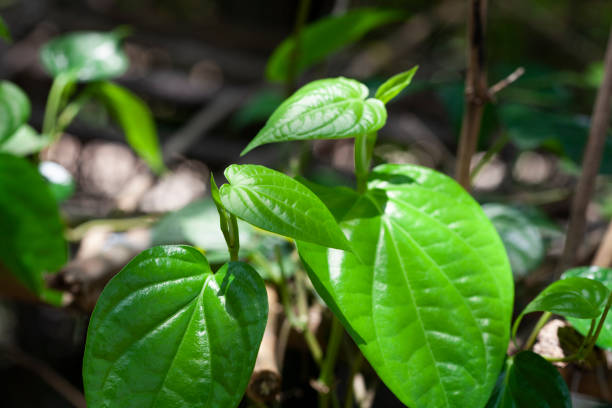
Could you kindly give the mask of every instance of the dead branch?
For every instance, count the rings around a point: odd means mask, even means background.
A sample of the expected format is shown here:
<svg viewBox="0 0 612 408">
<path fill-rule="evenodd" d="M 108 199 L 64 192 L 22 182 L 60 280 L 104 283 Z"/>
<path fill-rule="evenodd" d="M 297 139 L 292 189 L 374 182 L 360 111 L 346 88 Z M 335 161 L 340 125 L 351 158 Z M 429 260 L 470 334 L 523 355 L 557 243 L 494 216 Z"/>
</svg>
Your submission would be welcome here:
<svg viewBox="0 0 612 408">
<path fill-rule="evenodd" d="M 605 57 L 605 71 L 603 81 L 598 91 L 591 121 L 591 125 L 587 144 L 582 162 L 582 172 L 579 178 L 572 204 L 569 223 L 564 250 L 557 271 L 557 276 L 574 264 L 577 251 L 583 239 L 586 226 L 586 210 L 592 196 L 596 177 L 600 167 L 606 135 L 609 124 L 612 99 L 612 29 L 611 29 Z"/>
</svg>

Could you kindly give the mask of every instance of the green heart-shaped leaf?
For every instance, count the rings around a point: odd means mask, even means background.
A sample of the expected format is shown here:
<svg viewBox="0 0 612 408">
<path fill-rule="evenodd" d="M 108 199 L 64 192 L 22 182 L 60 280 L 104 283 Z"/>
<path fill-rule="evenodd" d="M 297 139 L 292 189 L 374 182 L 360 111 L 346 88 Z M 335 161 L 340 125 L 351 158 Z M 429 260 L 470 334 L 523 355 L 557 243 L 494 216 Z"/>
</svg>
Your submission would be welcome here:
<svg viewBox="0 0 612 408">
<path fill-rule="evenodd" d="M 571 400 L 569 391 L 565 382 L 555 367 L 539 355 L 529 351 L 522 351 L 516 355 L 508 358 L 505 369 L 498 381 L 489 401 L 485 407 L 490 408 L 510 408 L 533 407 L 571 408 Z"/>
<path fill-rule="evenodd" d="M 385 104 L 394 98 L 406 87 L 410 84 L 419 66 L 416 66 L 411 69 L 402 73 L 395 75 L 386 81 L 380 86 L 376 92 L 375 97 L 380 100 Z"/>
<path fill-rule="evenodd" d="M 91 90 L 94 95 L 102 100 L 120 124 L 124 132 L 128 143 L 140 157 L 142 157 L 153 170 L 159 173 L 165 169 L 158 140 L 156 128 L 152 113 L 144 101 L 127 89 L 118 85 L 108 82 L 101 82 L 92 86 Z"/>
<path fill-rule="evenodd" d="M 45 161 L 40 163 L 38 167 L 39 171 L 46 181 L 52 194 L 59 203 L 63 202 L 73 194 L 76 188 L 74 179 L 68 170 L 59 164 L 51 161 Z"/>
<path fill-rule="evenodd" d="M 252 165 L 231 165 L 225 170 L 225 175 L 230 184 L 223 185 L 220 190 L 220 196 L 224 207 L 236 216 L 260 228 L 285 236 L 334 248 L 349 249 L 350 245 L 332 214 L 316 195 L 302 184 L 281 173 L 262 166 Z"/>
<path fill-rule="evenodd" d="M 572 317 L 582 319 L 593 319 L 599 317 L 602 312 L 609 294 L 609 290 L 601 283 L 596 280 L 580 277 L 573 276 L 554 282 L 546 288 L 533 300 L 529 303 L 516 320 L 513 329 L 513 335 L 514 337 L 524 315 L 528 313 L 539 311 L 546 311 L 568 317 Z"/>
<path fill-rule="evenodd" d="M 380 100 L 371 98 L 367 99 L 368 90 L 366 86 L 355 80 L 340 77 L 331 79 L 323 79 L 309 83 L 300 89 L 278 107 L 261 130 L 243 151 L 241 156 L 261 145 L 274 142 L 302 140 L 348 138 L 377 131 L 385 124 L 387 116 L 385 106 Z"/>
<path fill-rule="evenodd" d="M 0 261 L 11 271 L 33 292 L 40 295 L 44 294 L 43 274 L 57 271 L 67 260 L 67 245 L 63 235 L 64 228 L 60 218 L 58 206 L 45 181 L 36 169 L 24 159 L 8 154 L 0 153 L 0 224 L 1 228 L 0 239 Z"/>
<path fill-rule="evenodd" d="M 124 34 L 122 30 L 108 32 L 95 32 L 91 31 L 70 33 L 54 39 L 43 46 L 40 53 L 42 64 L 49 73 L 55 77 L 63 73 L 74 73 L 80 81 L 92 81 L 109 79 L 120 76 L 127 70 L 129 63 L 127 56 L 121 48 L 121 44 Z"/>
<path fill-rule="evenodd" d="M 525 276 L 542 262 L 545 254 L 544 241 L 540 230 L 520 210 L 506 205 L 490 203 L 482 206 L 484 211 L 492 222 L 500 236 L 508 254 L 513 272 L 517 278 Z"/>
<path fill-rule="evenodd" d="M 301 32 L 300 45 L 296 69 L 298 75 L 309 67 L 321 61 L 327 56 L 340 49 L 358 40 L 368 32 L 377 27 L 393 21 L 399 20 L 404 17 L 404 13 L 394 10 L 382 10 L 367 8 L 352 10 L 340 16 L 331 16 L 323 18 L 305 27 Z M 274 51 L 268 62 L 266 69 L 266 75 L 269 80 L 281 82 L 286 81 L 290 73 L 290 67 L 296 39 L 292 36 L 281 43 Z"/>
<path fill-rule="evenodd" d="M 30 103 L 25 93 L 19 87 L 12 83 L 7 81 L 0 81 L 0 145 L 15 133 L 28 119 L 30 115 Z"/>
<path fill-rule="evenodd" d="M 263 281 L 249 265 L 232 261 L 213 274 L 205 257 L 195 248 L 183 246 L 153 247 L 134 258 L 104 289 L 93 313 L 89 327 L 83 365 L 85 391 L 88 407 L 137 407 L 141 408 L 180 407 L 201 408 L 236 407 L 241 399 L 251 374 L 267 320 L 267 297 Z"/>
<path fill-rule="evenodd" d="M 581 267 L 568 270 L 562 275 L 561 279 L 566 279 L 572 277 L 580 277 L 595 280 L 601 283 L 610 291 L 612 291 L 612 269 L 593 266 L 589 267 Z M 596 343 L 596 344 L 601 347 L 612 351 L 612 313 L 608 313 L 602 329 Z M 568 317 L 569 323 L 585 337 L 589 331 L 591 321 L 572 317 Z"/>
<path fill-rule="evenodd" d="M 299 252 L 317 291 L 336 314 L 380 377 L 401 401 L 411 407 L 480 407 L 486 403 L 502 366 L 508 342 L 513 293 L 513 281 L 508 260 L 499 236 L 477 203 L 453 180 L 430 169 L 407 165 L 383 165 L 375 168 L 367 192 L 363 196 L 342 187 L 320 197 L 335 199 L 326 202 L 349 238 L 354 254 L 298 241 Z"/>
<path fill-rule="evenodd" d="M 28 124 L 24 124 L 16 130 L 5 142 L 0 144 L 0 152 L 10 153 L 19 156 L 26 156 L 40 151 L 50 144 L 51 140 L 49 136 L 40 134 Z"/>
</svg>

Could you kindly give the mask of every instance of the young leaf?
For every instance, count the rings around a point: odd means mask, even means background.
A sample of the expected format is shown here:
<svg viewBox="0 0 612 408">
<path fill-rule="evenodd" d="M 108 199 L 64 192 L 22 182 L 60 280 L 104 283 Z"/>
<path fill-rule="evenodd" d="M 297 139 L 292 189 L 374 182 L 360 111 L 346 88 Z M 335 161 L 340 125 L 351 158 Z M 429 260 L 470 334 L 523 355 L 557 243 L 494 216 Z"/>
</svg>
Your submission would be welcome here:
<svg viewBox="0 0 612 408">
<path fill-rule="evenodd" d="M 128 58 L 120 46 L 124 33 L 118 30 L 109 32 L 95 32 L 91 31 L 70 33 L 57 38 L 44 45 L 40 53 L 41 61 L 45 69 L 54 77 L 62 73 L 72 72 L 83 82 L 110 79 L 120 76 L 127 70 L 129 63 Z"/>
<path fill-rule="evenodd" d="M 25 93 L 16 85 L 8 81 L 0 81 L 0 145 L 14 134 L 28 119 L 30 115 L 30 103 Z"/>
<path fill-rule="evenodd" d="M 230 184 L 223 185 L 220 190 L 221 201 L 227 210 L 236 216 L 260 228 L 281 235 L 334 248 L 349 249 L 350 245 L 333 216 L 317 196 L 305 186 L 282 173 L 258 165 L 232 165 L 225 170 L 225 175 Z"/>
<path fill-rule="evenodd" d="M 366 99 L 368 95 L 368 87 L 355 80 L 341 77 L 337 78 L 318 80 L 305 85 L 279 106 L 256 136 L 241 153 L 242 156 L 256 147 L 267 143 L 299 140 L 330 139 L 347 138 L 362 134 L 374 132 L 381 128 L 386 122 L 387 114 L 384 104 L 377 99 L 370 98 Z"/>
<path fill-rule="evenodd" d="M 491 397 L 485 408 L 553 407 L 558 408 L 571 408 L 571 400 L 569 391 L 565 382 L 555 367 L 539 355 L 530 351 L 522 351 L 516 355 L 508 358 L 505 369 L 498 381 Z"/>
<path fill-rule="evenodd" d="M 159 145 L 155 123 L 151 112 L 144 101 L 127 89 L 110 82 L 102 82 L 92 85 L 92 93 L 103 101 L 121 126 L 125 134 L 127 141 L 137 154 L 144 159 L 147 163 L 156 173 L 162 173 L 165 169 Z"/>
<path fill-rule="evenodd" d="M 63 227 L 59 214 L 57 203 L 42 177 L 35 168 L 24 159 L 0 152 L 0 224 L 2 231 L 0 235 L 0 261 L 25 285 L 35 293 L 41 295 L 44 287 L 43 274 L 57 271 L 67 260 L 67 245 L 63 235 Z"/>
<path fill-rule="evenodd" d="M 117 275 L 113 278 L 102 292 L 90 321 L 83 363 L 84 385 L 88 408 L 115 407 L 191 407 L 195 408 L 236 407 L 241 399 L 251 374 L 266 324 L 268 307 L 264 283 L 253 268 L 244 263 L 230 262 L 213 274 L 205 257 L 195 248 L 183 246 L 168 246 L 149 249 L 136 257 Z"/>
<path fill-rule="evenodd" d="M 10 153 L 19 156 L 26 156 L 40 151 L 50 144 L 51 140 L 50 136 L 38 134 L 37 131 L 27 124 L 24 124 L 16 130 L 6 141 L 0 144 L 0 152 Z"/>
<path fill-rule="evenodd" d="M 517 278 L 525 276 L 542 262 L 545 254 L 544 241 L 539 229 L 518 209 L 502 204 L 495 204 L 491 203 L 482 205 L 483 210 L 495 227 L 500 236 L 505 247 L 510 261 L 513 273 Z"/>
<path fill-rule="evenodd" d="M 8 42 L 12 42 L 11 34 L 5 21 L 1 16 L 0 18 L 0 38 L 1 38 Z"/>
<path fill-rule="evenodd" d="M 380 100 L 385 104 L 398 95 L 403 89 L 409 85 L 419 66 L 416 66 L 411 69 L 407 71 L 403 72 L 392 77 L 386 81 L 380 86 L 376 92 L 375 97 Z"/>
<path fill-rule="evenodd" d="M 531 301 L 523 311 L 517 318 L 513 327 L 513 335 L 514 337 L 524 315 L 532 312 L 541 311 L 546 311 L 567 317 L 571 317 L 581 319 L 593 319 L 599 317 L 602 312 L 609 294 L 609 290 L 601 283 L 595 280 L 579 277 L 567 277 L 567 278 L 554 282 L 542 291 L 535 299 Z"/>
<path fill-rule="evenodd" d="M 384 165 L 375 167 L 365 195 L 355 195 L 345 189 L 337 189 L 335 200 L 326 202 L 347 234 L 355 254 L 298 241 L 299 252 L 316 290 L 338 317 L 382 380 L 403 403 L 411 407 L 484 407 L 500 371 L 507 348 L 513 299 L 513 279 L 501 240 L 476 201 L 450 178 L 429 169 L 408 165 Z M 335 195 L 325 193 L 324 199 Z"/>
<path fill-rule="evenodd" d="M 606 286 L 608 290 L 612 291 L 612 269 L 608 268 L 602 268 L 594 266 L 589 267 L 582 267 L 570 269 L 563 274 L 561 278 L 566 279 L 572 277 L 580 277 L 595 280 Z M 609 313 L 606 319 L 602 330 L 597 340 L 596 344 L 600 347 L 610 350 L 612 350 L 612 313 Z M 572 326 L 584 336 L 586 336 L 590 327 L 590 321 L 578 318 L 568 317 L 568 320 Z"/>
<path fill-rule="evenodd" d="M 358 40 L 368 32 L 377 27 L 404 18 L 403 13 L 395 10 L 384 10 L 363 8 L 350 11 L 340 16 L 329 16 L 305 27 L 301 34 L 301 42 L 297 64 L 297 74 L 301 73 L 309 67 L 321 61 L 329 55 Z M 276 48 L 269 60 L 266 69 L 266 76 L 270 81 L 285 82 L 289 74 L 290 63 L 295 45 L 295 37 L 289 37 Z"/>
</svg>

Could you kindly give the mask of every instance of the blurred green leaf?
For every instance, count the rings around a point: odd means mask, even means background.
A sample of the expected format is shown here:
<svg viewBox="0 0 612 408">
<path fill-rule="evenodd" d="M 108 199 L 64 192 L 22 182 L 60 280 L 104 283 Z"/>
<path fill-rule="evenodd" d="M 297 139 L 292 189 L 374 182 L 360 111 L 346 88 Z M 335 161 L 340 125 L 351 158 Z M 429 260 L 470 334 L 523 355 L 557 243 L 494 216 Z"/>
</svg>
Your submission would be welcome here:
<svg viewBox="0 0 612 408">
<path fill-rule="evenodd" d="M 261 130 L 243 151 L 241 155 L 245 154 L 256 147 L 268 143 L 301 140 L 330 139 L 347 138 L 374 132 L 384 126 L 387 116 L 386 108 L 380 100 L 372 98 L 366 99 L 368 95 L 368 90 L 366 86 L 355 80 L 340 77 L 314 81 L 301 88 L 278 107 Z"/>
<path fill-rule="evenodd" d="M 587 278 L 574 276 L 570 277 L 568 276 L 551 284 L 538 294 L 536 298 L 530 302 L 517 318 L 513 326 L 513 336 L 516 336 L 517 330 L 524 315 L 532 312 L 541 311 L 545 311 L 571 318 L 586 319 L 594 319 L 600 316 L 603 310 L 609 294 L 610 290 L 599 281 Z"/>
<path fill-rule="evenodd" d="M 16 85 L 8 81 L 0 81 L 0 145 L 14 134 L 29 118 L 31 109 L 29 100 L 26 94 Z"/>
<path fill-rule="evenodd" d="M 541 264 L 545 254 L 545 249 L 542 235 L 536 225 L 519 210 L 510 206 L 501 204 L 488 203 L 481 207 L 493 224 L 501 238 L 509 258 L 513 273 L 516 278 L 524 277 L 531 271 Z"/>
<path fill-rule="evenodd" d="M 45 294 L 43 275 L 57 271 L 67 260 L 67 246 L 64 236 L 64 227 L 61 220 L 57 203 L 43 178 L 31 164 L 22 158 L 0 152 L 0 224 L 2 228 L 0 235 L 0 261 L 26 286 L 38 295 Z"/>
<path fill-rule="evenodd" d="M 572 408 L 570 393 L 564 380 L 553 365 L 537 354 L 530 351 L 522 351 L 516 355 L 508 358 L 504 369 L 485 408 L 521 408 L 525 407 L 560 408 Z"/>
<path fill-rule="evenodd" d="M 51 143 L 51 139 L 50 136 L 38 134 L 38 132 L 30 126 L 26 124 L 24 124 L 3 143 L 0 143 L 0 152 L 10 153 L 19 156 L 25 156 L 39 152 Z"/>
<path fill-rule="evenodd" d="M 399 21 L 405 17 L 404 13 L 396 10 L 385 10 L 364 8 L 352 10 L 341 16 L 329 16 L 319 20 L 305 27 L 301 34 L 301 46 L 296 69 L 298 74 L 322 60 L 329 55 L 357 41 L 368 32 L 379 26 L 395 21 Z M 291 56 L 296 43 L 293 35 L 281 43 L 274 51 L 268 62 L 266 69 L 266 76 L 270 81 L 285 82 L 289 74 Z"/>
<path fill-rule="evenodd" d="M 500 120 L 512 141 L 521 149 L 526 150 L 544 147 L 563 153 L 576 163 L 580 164 L 586 142 L 588 138 L 589 124 L 589 118 L 584 116 L 568 114 L 545 112 L 528 106 L 515 104 L 505 104 L 498 107 Z M 609 132 L 604 145 L 604 157 L 612 157 L 612 133 Z M 612 174 L 612 160 L 603 160 L 599 172 L 606 174 Z"/>
<path fill-rule="evenodd" d="M 390 78 L 380 86 L 376 92 L 375 97 L 380 100 L 384 103 L 388 103 L 391 99 L 395 98 L 400 92 L 410 84 L 418 68 L 418 65 L 407 71 L 397 74 Z"/>
<path fill-rule="evenodd" d="M 0 38 L 1 38 L 8 42 L 12 42 L 11 34 L 5 21 L 1 16 L 0 18 Z"/>
<path fill-rule="evenodd" d="M 259 123 L 264 123 L 279 106 L 284 100 L 282 93 L 278 91 L 265 89 L 253 95 L 232 117 L 232 125 L 237 129 L 241 129 L 247 126 Z"/>
<path fill-rule="evenodd" d="M 74 73 L 80 81 L 91 81 L 111 79 L 120 76 L 127 70 L 129 63 L 128 57 L 120 46 L 125 33 L 120 30 L 108 32 L 97 32 L 89 31 L 69 33 L 54 39 L 43 46 L 40 53 L 42 64 L 51 75 L 55 77 L 62 73 Z"/>
<path fill-rule="evenodd" d="M 155 124 L 152 113 L 144 101 L 127 89 L 118 85 L 108 82 L 100 82 L 92 85 L 92 93 L 103 101 L 107 107 L 118 121 L 124 132 L 128 143 L 140 157 L 142 157 L 155 172 L 160 173 L 165 170 L 160 148 Z"/>
<path fill-rule="evenodd" d="M 596 280 L 604 285 L 610 291 L 612 291 L 612 269 L 608 268 L 604 268 L 593 266 L 588 267 L 580 267 L 571 269 L 565 272 L 561 278 L 564 279 L 572 277 L 579 277 Z M 606 319 L 602 330 L 597 340 L 596 344 L 601 347 L 612 351 L 612 313 L 609 313 Z M 577 318 L 568 318 L 568 320 L 572 326 L 584 336 L 586 336 L 590 327 L 590 320 L 579 319 Z"/>
</svg>

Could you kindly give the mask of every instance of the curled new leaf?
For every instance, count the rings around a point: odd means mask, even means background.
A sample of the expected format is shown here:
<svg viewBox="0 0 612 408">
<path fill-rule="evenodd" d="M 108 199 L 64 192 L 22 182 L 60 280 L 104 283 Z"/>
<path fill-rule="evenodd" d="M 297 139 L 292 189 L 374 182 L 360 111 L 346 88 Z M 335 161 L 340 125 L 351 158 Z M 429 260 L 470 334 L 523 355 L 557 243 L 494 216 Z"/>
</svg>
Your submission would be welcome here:
<svg viewBox="0 0 612 408">
<path fill-rule="evenodd" d="M 274 142 L 302 140 L 347 138 L 376 131 L 386 124 L 387 114 L 384 104 L 378 99 L 366 99 L 368 95 L 368 88 L 359 82 L 351 79 L 340 77 L 331 79 L 325 79 L 312 82 L 300 89 L 276 109 L 265 125 L 256 136 L 243 151 L 242 155 L 261 145 Z"/>
<path fill-rule="evenodd" d="M 125 33 L 121 29 L 110 32 L 95 32 L 91 31 L 70 33 L 57 38 L 44 45 L 40 54 L 42 64 L 49 73 L 55 77 L 63 73 L 73 73 L 81 81 L 90 81 L 110 79 L 122 75 L 127 69 L 129 62 L 127 56 L 121 47 L 121 41 Z"/>
<path fill-rule="evenodd" d="M 406 405 L 414 408 L 445 407 L 483 407 L 487 400 L 501 369 L 508 343 L 513 293 L 513 282 L 509 264 L 499 237 L 478 204 L 453 180 L 430 169 L 407 165 L 385 165 L 374 168 L 366 194 L 358 194 L 346 188 L 316 188 L 317 192 L 335 216 L 351 242 L 353 253 L 298 241 L 298 249 L 315 289 L 339 318 L 372 366 L 391 391 Z"/>
<path fill-rule="evenodd" d="M 593 319 L 599 317 L 603 310 L 606 301 L 610 291 L 601 283 L 595 280 L 573 276 L 554 282 L 545 289 L 533 300 L 526 307 L 516 320 L 513 329 L 513 335 L 514 337 L 524 315 L 528 313 L 539 311 L 546 311 L 568 317 L 583 319 Z"/>
<path fill-rule="evenodd" d="M 162 158 L 155 123 L 151 112 L 144 101 L 127 89 L 110 82 L 101 82 L 92 85 L 91 91 L 94 95 L 102 100 L 120 124 L 125 134 L 128 143 L 138 155 L 142 157 L 153 170 L 158 173 L 162 172 L 165 168 Z"/>
<path fill-rule="evenodd" d="M 327 208 L 315 194 L 302 184 L 281 173 L 262 166 L 252 165 L 232 165 L 226 169 L 225 175 L 230 184 L 223 185 L 220 190 L 220 197 L 224 207 L 236 216 L 260 228 L 281 235 L 334 248 L 350 249 L 349 244 L 333 216 Z"/>
<path fill-rule="evenodd" d="M 234 408 L 239 404 L 251 374 L 267 320 L 267 298 L 264 283 L 257 273 L 246 263 L 230 262 L 213 274 L 205 257 L 196 248 L 180 246 L 153 247 L 134 258 L 104 289 L 93 312 L 88 332 L 83 364 L 84 382 L 87 404 L 91 408 L 128 407 L 151 408 L 155 407 Z"/>
<path fill-rule="evenodd" d="M 299 54 L 295 69 L 297 75 L 314 64 L 321 61 L 330 54 L 358 40 L 368 32 L 377 27 L 393 21 L 400 20 L 404 16 L 401 12 L 393 10 L 381 10 L 364 8 L 352 10 L 341 16 L 330 16 L 322 19 L 305 27 L 301 33 Z M 269 80 L 283 82 L 292 74 L 289 73 L 292 55 L 295 47 L 295 37 L 290 37 L 281 43 L 275 50 L 269 60 L 266 69 L 266 75 Z"/>
<path fill-rule="evenodd" d="M 0 145 L 13 135 L 28 119 L 30 115 L 30 103 L 25 93 L 19 87 L 12 83 L 7 81 L 0 81 Z"/>
<path fill-rule="evenodd" d="M 395 97 L 406 87 L 410 84 L 419 66 L 416 66 L 411 69 L 407 71 L 403 72 L 392 77 L 386 81 L 380 86 L 376 92 L 375 97 L 380 100 L 385 104 Z"/>
<path fill-rule="evenodd" d="M 608 268 L 603 268 L 595 266 L 591 266 L 589 267 L 584 267 L 574 268 L 567 271 L 562 275 L 562 279 L 566 279 L 572 277 L 580 277 L 595 280 L 601 283 L 610 291 L 612 291 L 612 269 Z M 612 351 L 612 313 L 609 313 L 604 321 L 603 328 L 596 342 L 597 345 Z M 578 318 L 568 317 L 569 323 L 584 336 L 586 336 L 590 327 L 590 321 Z"/>
</svg>

